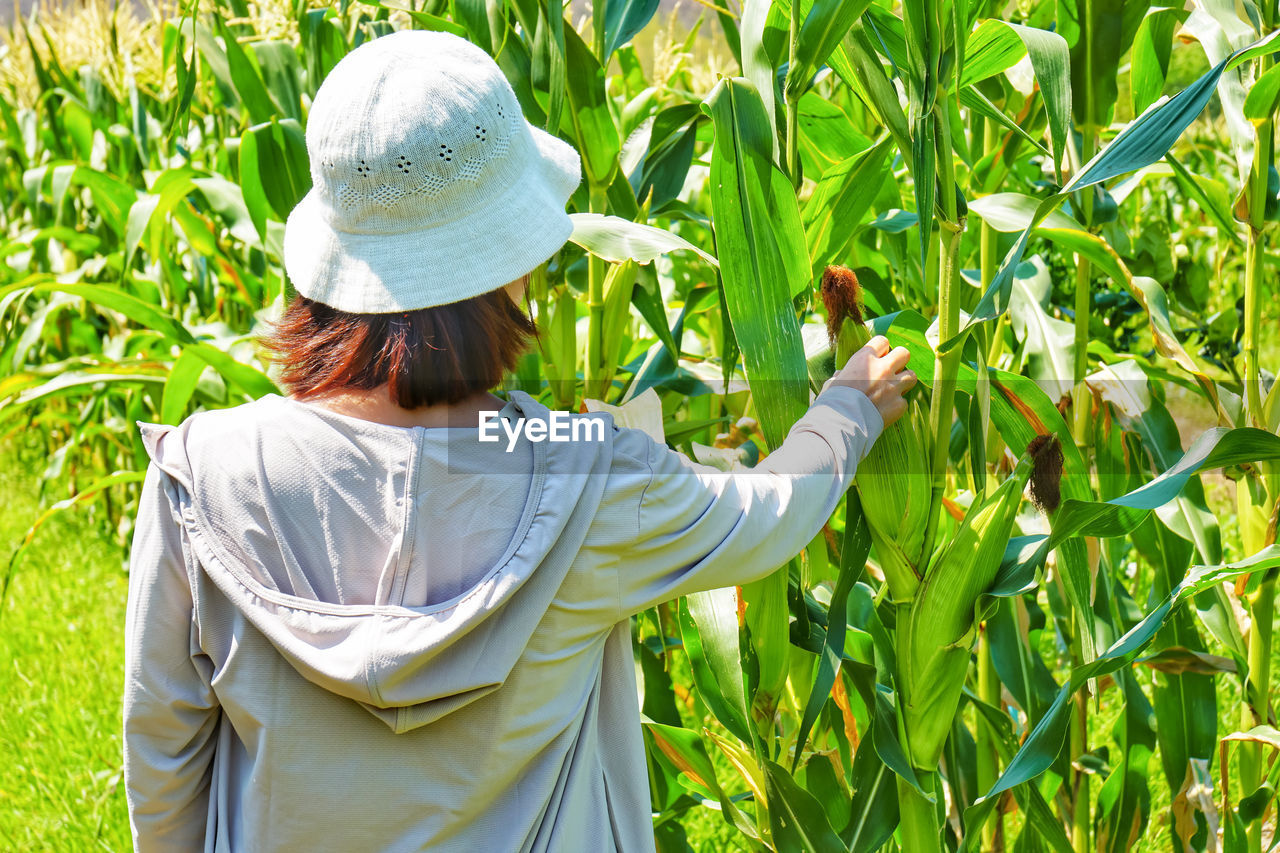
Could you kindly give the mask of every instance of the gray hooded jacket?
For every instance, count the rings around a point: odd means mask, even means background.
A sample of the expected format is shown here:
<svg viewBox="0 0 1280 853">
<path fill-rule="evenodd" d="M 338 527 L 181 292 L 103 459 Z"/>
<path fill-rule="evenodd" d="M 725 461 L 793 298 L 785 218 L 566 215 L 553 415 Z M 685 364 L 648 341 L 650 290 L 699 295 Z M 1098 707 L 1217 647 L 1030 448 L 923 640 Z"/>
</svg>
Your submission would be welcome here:
<svg viewBox="0 0 1280 853">
<path fill-rule="evenodd" d="M 825 390 L 780 448 L 752 471 L 727 474 L 692 462 L 636 430 L 615 428 L 607 415 L 572 415 L 604 422 L 596 440 L 480 443 L 477 429 L 403 428 L 368 422 L 274 394 L 239 407 L 196 414 L 177 427 L 140 423 L 150 459 L 134 534 L 127 620 L 124 726 L 125 784 L 136 851 L 651 851 L 654 846 L 629 626 L 631 614 L 686 593 L 750 582 L 782 564 L 816 535 L 884 425 L 862 393 L 843 387 Z M 502 417 L 548 421 L 550 412 L 524 393 L 513 392 Z"/>
</svg>

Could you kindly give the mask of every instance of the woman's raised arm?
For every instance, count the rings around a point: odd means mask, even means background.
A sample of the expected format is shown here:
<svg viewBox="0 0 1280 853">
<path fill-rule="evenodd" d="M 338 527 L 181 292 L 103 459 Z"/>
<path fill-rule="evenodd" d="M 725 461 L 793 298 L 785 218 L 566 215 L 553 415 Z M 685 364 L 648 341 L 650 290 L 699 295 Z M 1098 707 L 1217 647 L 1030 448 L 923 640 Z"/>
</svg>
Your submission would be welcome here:
<svg viewBox="0 0 1280 853">
<path fill-rule="evenodd" d="M 620 617 L 688 593 L 749 582 L 764 576 L 797 554 L 819 531 L 851 484 L 856 468 L 882 430 L 905 411 L 904 393 L 915 383 L 914 374 L 904 370 L 908 352 L 901 348 L 891 351 L 886 339 L 877 338 L 854 355 L 840 372 L 829 381 L 804 417 L 795 423 L 783 444 L 752 470 L 727 473 L 695 462 L 639 434 L 624 435 L 622 441 L 644 443 L 635 456 L 643 454 L 648 476 L 636 493 L 636 529 L 618 543 Z"/>
</svg>

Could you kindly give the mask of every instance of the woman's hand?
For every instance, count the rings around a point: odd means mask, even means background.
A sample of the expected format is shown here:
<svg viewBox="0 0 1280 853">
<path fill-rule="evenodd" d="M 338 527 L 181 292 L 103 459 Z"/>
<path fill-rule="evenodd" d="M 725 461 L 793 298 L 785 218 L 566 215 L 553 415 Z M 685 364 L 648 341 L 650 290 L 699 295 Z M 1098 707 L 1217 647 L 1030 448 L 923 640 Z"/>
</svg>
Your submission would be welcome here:
<svg viewBox="0 0 1280 853">
<path fill-rule="evenodd" d="M 909 353 L 905 347 L 890 348 L 889 341 L 883 336 L 876 336 L 851 356 L 845 366 L 831 378 L 828 385 L 842 385 L 853 388 L 864 393 L 878 409 L 886 428 L 898 419 L 906 410 L 907 404 L 903 396 L 916 384 L 917 378 L 914 372 L 906 369 Z"/>
</svg>

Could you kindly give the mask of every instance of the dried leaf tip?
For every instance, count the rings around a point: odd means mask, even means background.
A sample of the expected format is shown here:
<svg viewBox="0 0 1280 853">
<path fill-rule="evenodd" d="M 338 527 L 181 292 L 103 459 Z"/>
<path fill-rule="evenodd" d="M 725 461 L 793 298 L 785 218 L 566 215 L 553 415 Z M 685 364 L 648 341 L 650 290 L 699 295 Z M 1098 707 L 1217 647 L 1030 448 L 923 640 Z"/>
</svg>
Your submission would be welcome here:
<svg viewBox="0 0 1280 853">
<path fill-rule="evenodd" d="M 1063 454 L 1058 436 L 1053 433 L 1035 436 L 1027 447 L 1027 451 L 1033 458 L 1032 472 L 1030 478 L 1030 486 L 1031 500 L 1041 512 L 1048 513 L 1057 509 L 1060 503 L 1060 485 L 1063 467 Z"/>
<path fill-rule="evenodd" d="M 844 321 L 847 317 L 860 325 L 864 323 L 860 285 L 854 272 L 846 267 L 838 265 L 829 265 L 823 271 L 820 288 L 821 295 L 827 314 L 827 327 L 829 338 L 833 345 L 837 339 Z"/>
</svg>

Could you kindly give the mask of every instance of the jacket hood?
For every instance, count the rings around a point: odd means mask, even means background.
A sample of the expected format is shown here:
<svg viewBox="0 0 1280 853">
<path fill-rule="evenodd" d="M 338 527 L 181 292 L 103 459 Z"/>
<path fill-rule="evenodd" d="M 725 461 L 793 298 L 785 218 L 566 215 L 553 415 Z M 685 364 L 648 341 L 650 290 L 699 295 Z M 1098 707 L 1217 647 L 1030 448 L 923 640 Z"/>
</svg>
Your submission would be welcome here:
<svg viewBox="0 0 1280 853">
<path fill-rule="evenodd" d="M 195 414 L 178 427 L 139 423 L 147 453 L 176 486 L 179 512 L 194 558 L 187 563 L 198 620 L 200 596 L 220 594 L 309 682 L 359 703 L 398 733 L 427 724 L 498 689 L 506 680 L 564 579 L 600 503 L 612 456 L 613 427 L 609 415 L 571 416 L 604 419 L 603 441 L 531 441 L 532 477 L 520 479 L 529 492 L 503 555 L 475 582 L 448 600 L 424 606 L 341 603 L 320 584 L 308 586 L 305 577 L 338 578 L 368 566 L 314 566 L 317 556 L 336 553 L 315 542 L 343 539 L 337 524 L 367 524 L 366 536 L 383 524 L 390 543 L 388 560 L 406 566 L 415 544 L 407 511 L 389 518 L 367 476 L 336 476 L 343 459 L 359 459 L 363 471 L 386 471 L 401 478 L 411 492 L 415 477 L 407 475 L 437 431 L 334 420 L 274 394 L 244 406 Z M 550 411 L 523 392 L 513 391 L 501 415 L 509 420 L 551 421 Z"/>
</svg>

